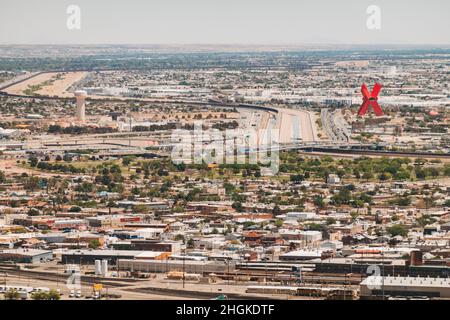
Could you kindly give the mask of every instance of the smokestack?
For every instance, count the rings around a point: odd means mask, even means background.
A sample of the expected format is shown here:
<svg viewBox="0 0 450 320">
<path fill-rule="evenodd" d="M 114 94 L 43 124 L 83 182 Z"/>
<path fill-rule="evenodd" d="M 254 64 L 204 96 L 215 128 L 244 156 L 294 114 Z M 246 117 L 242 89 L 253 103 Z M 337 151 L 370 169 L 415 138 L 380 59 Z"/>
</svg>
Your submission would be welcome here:
<svg viewBox="0 0 450 320">
<path fill-rule="evenodd" d="M 410 264 L 413 266 L 419 266 L 423 264 L 423 261 L 422 252 L 418 250 L 416 252 L 416 250 L 411 252 L 410 260 Z"/>
</svg>

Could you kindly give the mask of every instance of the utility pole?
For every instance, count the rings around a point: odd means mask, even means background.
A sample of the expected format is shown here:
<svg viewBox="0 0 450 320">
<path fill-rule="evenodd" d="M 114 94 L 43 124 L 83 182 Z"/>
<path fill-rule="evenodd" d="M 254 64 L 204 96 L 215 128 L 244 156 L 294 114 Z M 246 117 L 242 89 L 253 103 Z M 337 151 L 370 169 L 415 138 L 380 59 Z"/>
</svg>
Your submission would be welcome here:
<svg viewBox="0 0 450 320">
<path fill-rule="evenodd" d="M 229 267 L 230 261 L 227 261 L 227 273 L 228 285 L 230 285 L 230 272 Z"/>
<path fill-rule="evenodd" d="M 347 277 L 347 273 L 345 273 L 344 280 L 344 288 L 343 297 L 344 299 L 342 300 L 346 300 L 346 287 Z"/>
<path fill-rule="evenodd" d="M 384 302 L 385 298 L 385 293 L 384 280 L 385 274 L 384 257 L 385 241 L 384 232 L 384 228 L 382 228 L 383 245 L 381 255 L 382 253 L 382 299 Z"/>
<path fill-rule="evenodd" d="M 183 283 L 183 290 L 185 287 L 185 269 L 186 253 L 186 248 L 184 248 L 183 264 L 183 279 L 182 277 Z"/>
</svg>

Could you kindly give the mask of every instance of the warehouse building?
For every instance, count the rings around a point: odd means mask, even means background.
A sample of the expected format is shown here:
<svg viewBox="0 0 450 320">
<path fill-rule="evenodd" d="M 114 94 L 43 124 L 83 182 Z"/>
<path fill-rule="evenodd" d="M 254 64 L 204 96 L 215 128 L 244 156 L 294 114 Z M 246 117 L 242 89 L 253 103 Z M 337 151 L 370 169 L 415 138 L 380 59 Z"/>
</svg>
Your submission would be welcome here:
<svg viewBox="0 0 450 320">
<path fill-rule="evenodd" d="M 430 265 L 413 265 L 406 263 L 402 265 L 395 262 L 399 260 L 385 258 L 383 262 L 379 259 L 370 263 L 366 260 L 365 262 L 356 262 L 350 259 L 342 258 L 329 258 L 321 261 L 315 265 L 315 271 L 323 273 L 341 273 L 339 274 L 350 273 L 367 274 L 367 271 L 370 265 L 378 265 L 385 274 L 392 276 L 396 275 L 409 276 L 432 277 L 439 277 L 446 278 L 450 276 L 450 266 Z"/>
<path fill-rule="evenodd" d="M 144 251 L 120 250 L 69 250 L 61 253 L 61 259 L 62 263 L 67 264 L 94 264 L 96 260 L 108 260 L 108 264 L 115 265 L 118 259 L 133 259 Z"/>
<path fill-rule="evenodd" d="M 118 262 L 118 268 L 120 271 L 143 272 L 166 273 L 172 271 L 184 271 L 188 273 L 202 274 L 209 273 L 221 273 L 234 272 L 236 266 L 232 263 L 228 264 L 224 262 L 213 261 L 209 262 L 201 261 L 194 261 L 168 260 L 143 260 L 121 259 Z"/>
<path fill-rule="evenodd" d="M 361 298 L 366 299 L 384 295 L 385 297 L 390 296 L 429 297 L 450 298 L 450 278 L 436 278 L 414 277 L 386 276 L 388 277 L 374 276 L 370 276 L 360 283 Z"/>
<path fill-rule="evenodd" d="M 32 249 L 10 249 L 8 250 L 0 250 L 0 262 L 4 262 L 27 263 L 35 263 L 47 261 L 53 259 L 53 255 L 51 251 Z"/>
<path fill-rule="evenodd" d="M 146 251 L 167 252 L 171 252 L 173 253 L 181 251 L 181 242 L 177 241 L 165 241 L 146 239 L 133 239 L 130 241 L 124 241 L 116 242 L 111 245 L 114 249 L 119 250 L 139 250 Z"/>
</svg>

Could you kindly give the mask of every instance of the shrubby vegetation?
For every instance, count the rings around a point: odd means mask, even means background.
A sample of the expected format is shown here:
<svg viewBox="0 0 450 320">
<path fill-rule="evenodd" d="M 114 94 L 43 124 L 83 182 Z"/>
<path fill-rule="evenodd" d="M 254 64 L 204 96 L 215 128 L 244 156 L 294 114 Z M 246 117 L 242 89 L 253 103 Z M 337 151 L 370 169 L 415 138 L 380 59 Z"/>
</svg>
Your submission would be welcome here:
<svg viewBox="0 0 450 320">
<path fill-rule="evenodd" d="M 50 125 L 48 128 L 48 133 L 72 134 L 74 135 L 89 134 L 97 134 L 108 133 L 117 132 L 117 129 L 110 127 L 94 127 L 78 126 L 62 127 L 59 125 Z"/>
</svg>

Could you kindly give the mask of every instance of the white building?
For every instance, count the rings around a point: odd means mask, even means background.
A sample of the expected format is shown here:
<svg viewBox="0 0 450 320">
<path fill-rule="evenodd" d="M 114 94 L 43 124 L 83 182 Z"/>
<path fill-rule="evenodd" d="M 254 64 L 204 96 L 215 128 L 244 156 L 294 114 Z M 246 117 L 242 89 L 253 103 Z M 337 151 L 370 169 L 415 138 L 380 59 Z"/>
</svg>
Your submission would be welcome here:
<svg viewBox="0 0 450 320">
<path fill-rule="evenodd" d="M 305 241 L 309 243 L 317 242 L 322 240 L 322 233 L 321 231 L 309 230 L 307 231 L 300 231 L 300 240 Z"/>
<path fill-rule="evenodd" d="M 323 250 L 319 249 L 320 250 L 299 250 L 288 252 L 279 256 L 280 261 L 294 261 L 305 260 L 320 259 L 322 255 Z"/>
<path fill-rule="evenodd" d="M 288 212 L 290 213 L 286 213 L 285 220 L 309 220 L 313 219 L 317 217 L 316 213 L 312 212 Z"/>
<path fill-rule="evenodd" d="M 333 251 L 339 250 L 343 248 L 343 244 L 341 241 L 335 240 L 327 240 L 329 241 L 324 241 L 320 246 L 321 249 L 330 250 L 335 250 Z"/>
<path fill-rule="evenodd" d="M 338 184 L 342 181 L 341 180 L 336 174 L 329 174 L 327 178 L 327 183 L 330 184 Z"/>
</svg>

